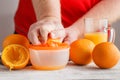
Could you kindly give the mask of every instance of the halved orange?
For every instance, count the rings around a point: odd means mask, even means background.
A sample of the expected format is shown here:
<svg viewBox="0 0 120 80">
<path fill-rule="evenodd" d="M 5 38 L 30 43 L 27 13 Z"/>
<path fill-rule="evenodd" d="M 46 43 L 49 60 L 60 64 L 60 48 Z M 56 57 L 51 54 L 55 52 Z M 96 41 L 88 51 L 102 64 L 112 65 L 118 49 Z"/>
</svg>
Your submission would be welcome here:
<svg viewBox="0 0 120 80">
<path fill-rule="evenodd" d="M 29 50 L 25 47 L 21 45 L 17 44 L 12 44 L 7 46 L 3 49 L 1 57 L 2 61 L 3 64 L 11 70 L 12 69 L 22 69 L 23 68 L 28 64 L 30 56 L 29 55 Z"/>
</svg>

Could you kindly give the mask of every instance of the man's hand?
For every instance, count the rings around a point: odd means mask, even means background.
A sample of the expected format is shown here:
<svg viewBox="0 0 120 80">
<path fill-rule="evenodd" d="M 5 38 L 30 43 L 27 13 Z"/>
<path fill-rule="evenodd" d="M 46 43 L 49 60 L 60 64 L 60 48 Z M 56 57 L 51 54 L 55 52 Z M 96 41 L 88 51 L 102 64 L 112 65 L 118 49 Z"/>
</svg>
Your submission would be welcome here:
<svg viewBox="0 0 120 80">
<path fill-rule="evenodd" d="M 66 32 L 66 37 L 64 38 L 64 42 L 70 45 L 72 42 L 78 39 L 83 38 L 84 35 L 83 32 L 82 32 L 76 27 L 71 26 L 67 28 L 65 28 Z"/>
<path fill-rule="evenodd" d="M 65 30 L 61 23 L 60 23 L 58 19 L 58 22 L 55 18 L 49 17 L 47 17 L 31 25 L 29 30 L 28 33 L 28 37 L 32 44 L 37 44 L 35 45 L 39 44 L 43 44 L 46 43 L 47 39 L 50 38 L 59 38 L 62 42 L 65 36 Z"/>
</svg>

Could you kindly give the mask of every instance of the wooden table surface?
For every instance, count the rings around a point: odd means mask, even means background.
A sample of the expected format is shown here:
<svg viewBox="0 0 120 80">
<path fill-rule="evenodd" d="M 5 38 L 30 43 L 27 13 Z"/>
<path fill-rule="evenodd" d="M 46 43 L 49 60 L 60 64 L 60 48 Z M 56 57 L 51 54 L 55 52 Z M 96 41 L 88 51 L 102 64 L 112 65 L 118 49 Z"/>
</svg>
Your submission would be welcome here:
<svg viewBox="0 0 120 80">
<path fill-rule="evenodd" d="M 4 66 L 0 64 L 0 80 L 75 80 L 86 79 L 97 80 L 95 79 L 100 80 L 100 79 L 104 80 L 108 79 L 113 80 L 119 80 L 120 78 L 120 63 L 119 63 L 114 67 L 110 69 L 100 69 L 93 63 L 91 63 L 85 66 L 80 66 L 76 65 L 71 62 L 69 62 L 67 66 L 64 68 L 59 70 L 45 71 L 39 70 L 35 70 L 30 66 L 28 66 L 24 69 L 18 70 L 14 70 L 10 71 Z"/>
</svg>

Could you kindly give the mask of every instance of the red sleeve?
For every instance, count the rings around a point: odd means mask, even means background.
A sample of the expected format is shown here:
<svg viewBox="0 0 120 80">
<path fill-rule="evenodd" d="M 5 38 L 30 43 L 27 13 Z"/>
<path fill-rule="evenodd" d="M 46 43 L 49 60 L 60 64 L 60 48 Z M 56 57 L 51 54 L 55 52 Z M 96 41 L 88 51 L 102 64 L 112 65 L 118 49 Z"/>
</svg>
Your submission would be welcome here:
<svg viewBox="0 0 120 80">
<path fill-rule="evenodd" d="M 27 35 L 30 25 L 34 23 L 35 21 L 36 23 L 36 19 L 33 7 L 32 2 L 31 0 L 19 0 L 19 3 L 18 8 L 15 15 L 14 19 L 15 25 L 15 29 L 16 33 L 22 34 L 26 36 L 27 38 Z"/>
</svg>

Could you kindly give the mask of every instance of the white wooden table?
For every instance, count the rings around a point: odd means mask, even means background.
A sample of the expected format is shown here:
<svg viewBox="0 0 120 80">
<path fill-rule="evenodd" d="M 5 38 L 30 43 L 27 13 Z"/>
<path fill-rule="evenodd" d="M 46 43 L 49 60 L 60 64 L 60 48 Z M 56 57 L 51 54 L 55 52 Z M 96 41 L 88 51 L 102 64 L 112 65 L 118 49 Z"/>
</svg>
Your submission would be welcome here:
<svg viewBox="0 0 120 80">
<path fill-rule="evenodd" d="M 100 79 L 104 80 L 108 79 L 113 80 L 119 80 L 120 78 L 120 63 L 119 63 L 114 67 L 110 69 L 100 69 L 93 63 L 90 64 L 85 66 L 78 66 L 74 64 L 71 61 L 65 68 L 60 70 L 46 71 L 36 70 L 32 69 L 32 67 L 31 66 L 27 66 L 25 69 L 19 70 L 15 70 L 9 71 L 5 66 L 1 65 L 0 66 L 0 80 L 74 80 L 87 79 L 91 79 L 91 80 L 95 79 L 100 80 Z"/>
</svg>

